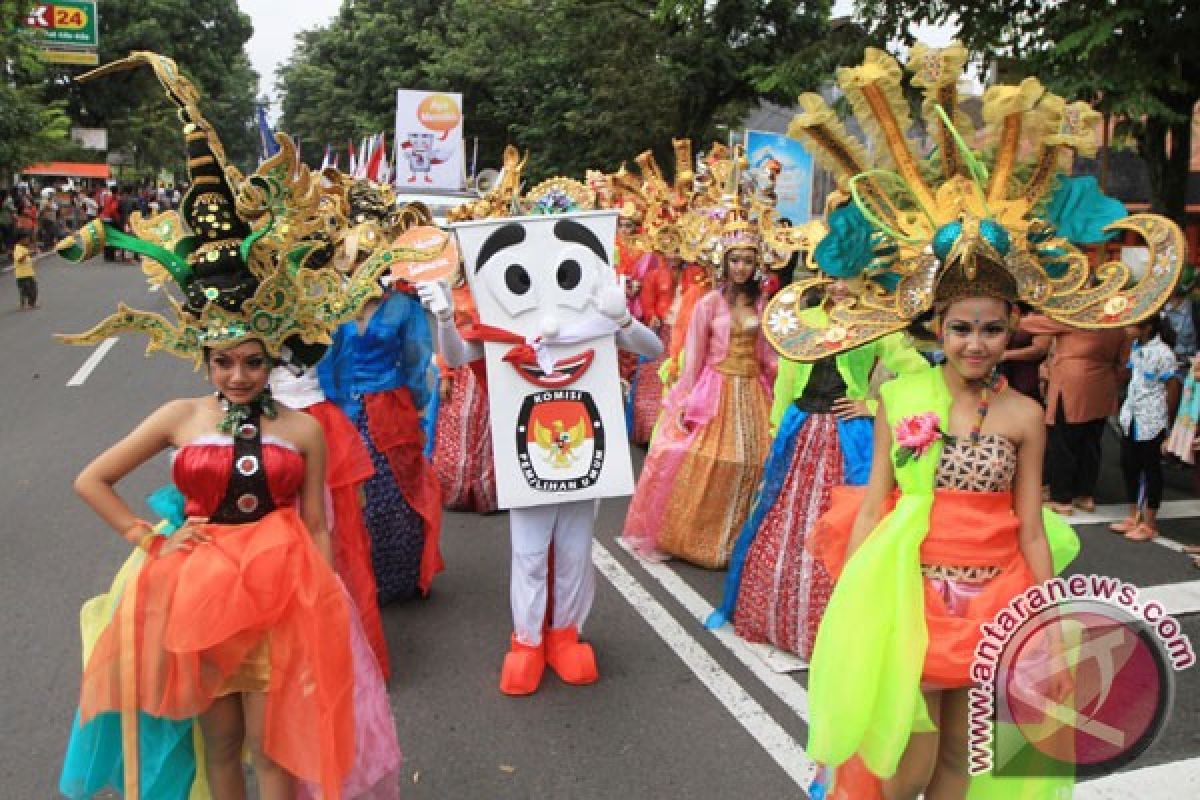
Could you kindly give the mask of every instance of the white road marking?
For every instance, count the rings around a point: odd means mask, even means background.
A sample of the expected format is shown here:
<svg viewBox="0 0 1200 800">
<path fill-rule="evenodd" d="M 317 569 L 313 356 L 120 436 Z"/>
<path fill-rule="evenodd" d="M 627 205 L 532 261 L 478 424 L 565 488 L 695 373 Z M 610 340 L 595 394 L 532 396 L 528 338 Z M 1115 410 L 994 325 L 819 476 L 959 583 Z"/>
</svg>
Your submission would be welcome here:
<svg viewBox="0 0 1200 800">
<path fill-rule="evenodd" d="M 1138 601 L 1142 607 L 1151 600 L 1156 601 L 1162 605 L 1168 614 L 1175 616 L 1184 614 L 1200 612 L 1200 580 L 1190 581 L 1139 588 Z"/>
<path fill-rule="evenodd" d="M 815 765 L 802 748 L 708 653 L 699 643 L 613 556 L 597 539 L 593 544 L 592 559 L 598 569 L 681 660 L 775 761 L 802 791 L 806 791 L 816 772 Z"/>
<path fill-rule="evenodd" d="M 732 624 L 727 624 L 711 632 L 723 646 L 728 650 L 807 725 L 807 693 L 803 686 L 791 678 L 770 668 L 756 652 L 741 638 L 734 633 Z M 670 594 L 675 597 L 693 618 L 697 620 L 699 629 L 703 629 L 703 622 L 714 610 L 711 605 L 666 564 L 637 559 L 638 563 Z"/>
<path fill-rule="evenodd" d="M 82 385 L 87 379 L 107 353 L 118 341 L 118 337 L 109 337 L 100 343 L 66 384 L 68 388 Z"/>
<path fill-rule="evenodd" d="M 1063 518 L 1071 525 L 1082 525 L 1103 524 L 1125 519 L 1129 512 L 1129 504 L 1108 504 L 1097 506 L 1095 512 L 1086 512 L 1076 509 L 1072 515 Z M 1157 514 L 1158 519 L 1188 519 L 1200 516 L 1200 499 L 1190 499 L 1188 500 L 1164 501 Z M 1150 541 L 1177 552 L 1182 552 L 1183 546 L 1180 542 L 1160 534 Z"/>
<path fill-rule="evenodd" d="M 1132 797 L 1164 797 L 1179 798 L 1200 796 L 1200 757 L 1155 766 L 1127 771 L 1081 783 L 1075 789 L 1074 797 L 1078 800 L 1125 800 Z"/>
<path fill-rule="evenodd" d="M 1072 525 L 1083 525 L 1107 523 L 1125 519 L 1128 515 L 1130 506 L 1126 503 L 1098 505 L 1094 512 L 1085 512 L 1079 509 L 1075 509 L 1072 515 L 1063 518 Z M 1200 500 L 1193 499 L 1162 502 L 1157 517 L 1161 519 L 1172 519 L 1189 518 L 1200 516 Z"/>
</svg>

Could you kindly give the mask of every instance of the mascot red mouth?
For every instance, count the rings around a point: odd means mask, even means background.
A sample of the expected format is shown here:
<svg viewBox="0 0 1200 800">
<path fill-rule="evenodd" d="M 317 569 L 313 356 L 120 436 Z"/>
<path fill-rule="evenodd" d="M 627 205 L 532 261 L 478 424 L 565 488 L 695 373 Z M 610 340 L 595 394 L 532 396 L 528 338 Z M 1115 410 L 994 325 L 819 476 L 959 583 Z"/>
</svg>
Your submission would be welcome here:
<svg viewBox="0 0 1200 800">
<path fill-rule="evenodd" d="M 520 345 L 511 349 L 504 357 L 522 378 L 536 386 L 548 389 L 555 389 L 567 386 L 578 380 L 591 365 L 595 354 L 594 349 L 588 349 L 577 354 L 555 362 L 553 373 L 547 373 L 539 365 L 533 349 L 526 345 Z"/>
</svg>

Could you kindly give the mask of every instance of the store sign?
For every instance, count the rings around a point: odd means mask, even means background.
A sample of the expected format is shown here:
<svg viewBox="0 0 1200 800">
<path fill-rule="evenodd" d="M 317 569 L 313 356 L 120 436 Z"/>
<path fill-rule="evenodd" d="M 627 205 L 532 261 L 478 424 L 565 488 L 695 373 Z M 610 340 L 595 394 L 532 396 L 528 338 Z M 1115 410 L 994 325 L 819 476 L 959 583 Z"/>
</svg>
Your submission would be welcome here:
<svg viewBox="0 0 1200 800">
<path fill-rule="evenodd" d="M 44 60 L 51 63 L 90 65 L 98 65 L 98 24 L 96 0 L 62 0 L 54 3 L 36 4 L 25 19 L 25 28 L 37 38 Z"/>
</svg>

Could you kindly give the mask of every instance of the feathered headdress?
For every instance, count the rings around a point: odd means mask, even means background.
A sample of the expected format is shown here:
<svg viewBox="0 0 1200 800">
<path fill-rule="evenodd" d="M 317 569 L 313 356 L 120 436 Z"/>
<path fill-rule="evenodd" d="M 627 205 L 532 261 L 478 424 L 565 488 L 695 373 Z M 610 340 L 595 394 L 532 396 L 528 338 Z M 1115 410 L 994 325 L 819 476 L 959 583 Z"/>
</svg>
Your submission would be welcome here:
<svg viewBox="0 0 1200 800">
<path fill-rule="evenodd" d="M 1066 103 L 1030 77 L 1017 86 L 992 86 L 983 97 L 983 117 L 996 141 L 994 166 L 988 171 L 962 139 L 968 122 L 958 107 L 957 82 L 967 57 L 959 44 L 941 50 L 915 46 L 908 65 L 912 83 L 924 91 L 923 113 L 937 146 L 927 164 L 918 158 L 906 135 L 912 123 L 901 90 L 903 71 L 891 55 L 869 48 L 862 66 L 839 70 L 838 81 L 861 127 L 874 142 L 875 164 L 819 95 L 804 94 L 788 134 L 804 142 L 853 200 L 828 216 L 830 233 L 819 244 L 814 257 L 827 275 L 858 278 L 855 297 L 831 310 L 828 328 L 810 329 L 798 320 L 806 289 L 828 281 L 827 277 L 810 278 L 780 292 L 768 305 L 764 333 L 785 357 L 808 362 L 854 347 L 907 326 L 915 318 L 957 296 L 985 294 L 1024 304 L 1058 321 L 1081 328 L 1111 328 L 1135 323 L 1155 313 L 1173 290 L 1183 264 L 1183 234 L 1171 220 L 1151 214 L 1125 215 L 1122 205 L 1098 192 L 1090 178 L 1056 178 L 1076 153 L 1093 155 L 1099 115 L 1084 103 Z M 1098 242 L 1122 229 L 1136 232 L 1146 240 L 1151 254 L 1144 276 L 1135 282 L 1128 266 L 1116 260 L 1093 269 L 1074 243 Z M 1033 154 L 1027 178 L 1019 179 L 1018 161 L 1025 152 Z"/>
</svg>

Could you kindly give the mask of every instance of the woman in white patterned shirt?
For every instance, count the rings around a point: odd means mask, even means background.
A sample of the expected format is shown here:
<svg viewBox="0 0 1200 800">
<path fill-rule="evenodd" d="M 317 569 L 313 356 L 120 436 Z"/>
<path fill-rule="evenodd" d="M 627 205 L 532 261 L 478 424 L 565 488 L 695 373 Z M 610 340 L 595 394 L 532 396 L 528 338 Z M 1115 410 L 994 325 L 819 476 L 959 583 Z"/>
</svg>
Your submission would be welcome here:
<svg viewBox="0 0 1200 800">
<path fill-rule="evenodd" d="M 1126 330 L 1134 338 L 1127 366 L 1129 373 L 1126 398 L 1119 412 L 1119 419 L 1122 431 L 1121 466 L 1131 510 L 1129 517 L 1109 527 L 1132 541 L 1147 541 L 1157 536 L 1156 515 L 1161 502 L 1163 482 L 1161 458 L 1163 445 L 1169 425 L 1168 410 L 1168 382 L 1177 379 L 1174 345 L 1174 330 L 1158 314 Z"/>
</svg>

